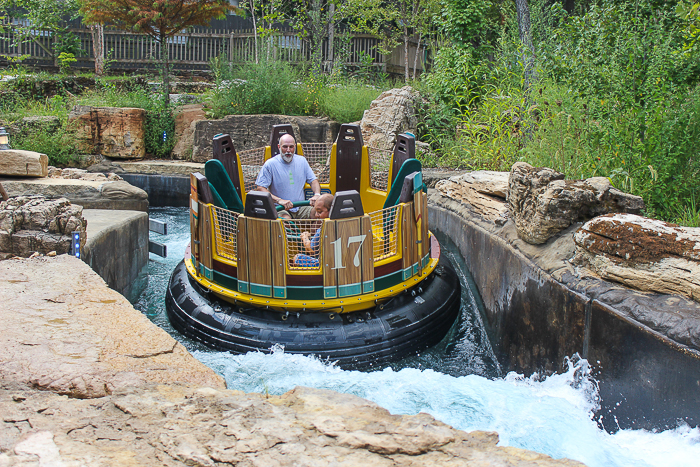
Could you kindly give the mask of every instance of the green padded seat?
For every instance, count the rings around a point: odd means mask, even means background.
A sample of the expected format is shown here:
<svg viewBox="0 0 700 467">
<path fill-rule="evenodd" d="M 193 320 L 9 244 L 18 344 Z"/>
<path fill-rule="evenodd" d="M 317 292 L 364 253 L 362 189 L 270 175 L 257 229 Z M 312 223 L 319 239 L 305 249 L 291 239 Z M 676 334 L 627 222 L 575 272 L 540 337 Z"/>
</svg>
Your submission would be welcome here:
<svg viewBox="0 0 700 467">
<path fill-rule="evenodd" d="M 240 213 L 244 213 L 244 206 L 234 186 L 221 161 L 214 159 L 210 159 L 205 164 L 205 175 L 211 186 L 213 187 L 212 192 L 217 193 L 223 203 L 225 209 Z M 216 200 L 216 195 L 213 196 Z"/>
</svg>

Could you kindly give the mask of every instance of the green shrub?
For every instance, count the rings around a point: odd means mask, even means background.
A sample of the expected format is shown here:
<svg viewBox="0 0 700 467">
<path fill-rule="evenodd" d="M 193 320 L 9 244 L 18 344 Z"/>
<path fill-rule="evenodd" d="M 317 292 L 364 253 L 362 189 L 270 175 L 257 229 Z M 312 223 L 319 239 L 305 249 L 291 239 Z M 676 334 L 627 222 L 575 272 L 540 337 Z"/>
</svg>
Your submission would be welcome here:
<svg viewBox="0 0 700 467">
<path fill-rule="evenodd" d="M 175 145 L 175 121 L 173 113 L 174 109 L 173 105 L 164 105 L 161 100 L 161 104 L 147 110 L 146 114 L 145 137 L 145 147 L 146 153 L 159 158 L 169 157 L 171 152 Z"/>
<path fill-rule="evenodd" d="M 64 120 L 61 127 L 57 129 L 40 128 L 36 131 L 25 135 L 15 135 L 11 143 L 14 148 L 20 148 L 24 150 L 33 151 L 46 154 L 49 160 L 49 164 L 58 167 L 65 167 L 70 165 L 75 161 L 76 155 L 80 153 L 76 144 L 74 133 L 70 128 L 66 128 L 66 124 Z"/>
<path fill-rule="evenodd" d="M 302 96 L 306 89 L 298 73 L 286 62 L 264 60 L 257 64 L 252 62 L 237 66 L 222 60 L 216 60 L 211 63 L 216 79 L 217 87 L 210 99 L 210 104 L 214 118 L 220 118 L 226 115 L 247 114 L 275 114 L 298 115 L 303 113 Z"/>
<path fill-rule="evenodd" d="M 324 90 L 320 100 L 320 113 L 339 123 L 349 123 L 361 120 L 365 110 L 369 108 L 371 102 L 381 94 L 382 88 L 352 81 L 346 84 L 331 85 Z"/>
</svg>

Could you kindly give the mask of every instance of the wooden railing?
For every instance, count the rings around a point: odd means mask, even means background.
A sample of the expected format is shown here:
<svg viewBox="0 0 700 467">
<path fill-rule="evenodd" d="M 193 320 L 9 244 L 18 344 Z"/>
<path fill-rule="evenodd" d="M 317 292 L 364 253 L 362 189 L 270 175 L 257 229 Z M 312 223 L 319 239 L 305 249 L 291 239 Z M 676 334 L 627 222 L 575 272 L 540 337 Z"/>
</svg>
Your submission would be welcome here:
<svg viewBox="0 0 700 467">
<path fill-rule="evenodd" d="M 168 40 L 168 55 L 174 70 L 208 70 L 212 59 L 223 55 L 230 62 L 239 63 L 255 60 L 255 39 L 253 29 L 244 27 L 246 22 L 238 21 L 211 21 L 225 27 L 196 27 Z M 152 38 L 146 35 L 105 27 L 104 36 L 104 49 L 111 68 L 129 70 L 155 67 L 160 57 L 160 45 Z M 0 56 L 13 57 L 27 56 L 23 62 L 30 65 L 47 66 L 55 65 L 55 58 L 52 54 L 54 37 L 47 31 L 35 30 L 29 40 L 15 45 L 15 27 L 11 19 L 6 18 L 3 25 L 5 32 L 0 32 Z M 358 67 L 366 63 L 361 59 L 368 56 L 372 58 L 372 65 L 385 71 L 399 72 L 403 70 L 404 64 L 403 44 L 388 57 L 377 52 L 378 38 L 367 34 L 353 34 L 351 50 L 344 65 Z M 259 57 L 267 56 L 294 63 L 308 61 L 311 54 L 308 40 L 295 35 L 291 28 L 281 27 L 279 34 L 268 39 L 258 38 Z M 77 56 L 78 62 L 74 65 L 81 68 L 94 67 L 94 61 L 91 32 L 78 19 L 67 24 L 68 30 L 79 38 L 81 51 Z M 325 41 L 323 48 L 324 66 L 330 67 L 329 58 L 338 56 L 338 50 L 329 50 L 329 42 Z M 409 47 L 409 65 L 412 70 L 417 43 L 411 40 Z M 417 65 L 418 72 L 424 70 L 424 62 L 420 56 Z"/>
</svg>

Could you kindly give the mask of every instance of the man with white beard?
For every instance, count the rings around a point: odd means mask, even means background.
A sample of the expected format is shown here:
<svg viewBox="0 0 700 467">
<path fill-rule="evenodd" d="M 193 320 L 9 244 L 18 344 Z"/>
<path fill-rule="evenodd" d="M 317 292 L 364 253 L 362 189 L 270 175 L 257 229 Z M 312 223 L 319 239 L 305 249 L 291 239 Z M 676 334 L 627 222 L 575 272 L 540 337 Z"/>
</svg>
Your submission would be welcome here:
<svg viewBox="0 0 700 467">
<path fill-rule="evenodd" d="M 289 134 L 283 134 L 280 139 L 278 145 L 280 153 L 266 161 L 256 179 L 257 190 L 271 193 L 272 199 L 275 203 L 284 206 L 285 210 L 279 212 L 278 216 L 282 218 L 308 219 L 312 218 L 313 206 L 320 195 L 321 188 L 317 178 L 304 157 L 295 154 L 296 142 L 293 136 Z M 314 194 L 310 200 L 310 206 L 292 208 L 292 202 L 305 200 L 304 189 L 305 182 L 310 184 Z"/>
</svg>

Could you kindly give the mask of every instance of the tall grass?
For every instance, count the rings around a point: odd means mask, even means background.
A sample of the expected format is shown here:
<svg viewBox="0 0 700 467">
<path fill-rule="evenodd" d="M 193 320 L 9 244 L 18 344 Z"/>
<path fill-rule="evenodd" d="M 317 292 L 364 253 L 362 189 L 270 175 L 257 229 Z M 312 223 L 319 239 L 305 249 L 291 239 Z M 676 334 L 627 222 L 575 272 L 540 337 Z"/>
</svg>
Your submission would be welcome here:
<svg viewBox="0 0 700 467">
<path fill-rule="evenodd" d="M 341 123 L 347 123 L 360 120 L 364 111 L 383 90 L 388 89 L 387 83 L 371 85 L 352 79 L 329 81 L 328 77 L 320 77 L 293 68 L 286 62 L 264 60 L 257 64 L 252 62 L 241 65 L 234 65 L 220 58 L 212 61 L 212 69 L 216 77 L 217 87 L 210 95 L 208 100 L 211 116 L 216 119 L 226 115 L 247 114 L 320 115 L 326 116 Z"/>
</svg>

